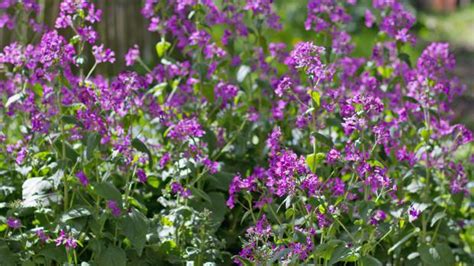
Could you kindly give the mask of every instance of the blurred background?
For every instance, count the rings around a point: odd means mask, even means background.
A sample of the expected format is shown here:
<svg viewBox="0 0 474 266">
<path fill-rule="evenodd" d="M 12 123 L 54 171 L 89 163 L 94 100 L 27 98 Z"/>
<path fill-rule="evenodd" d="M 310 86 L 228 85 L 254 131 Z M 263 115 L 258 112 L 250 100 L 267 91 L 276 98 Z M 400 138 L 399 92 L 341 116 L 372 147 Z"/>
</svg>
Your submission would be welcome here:
<svg viewBox="0 0 474 266">
<path fill-rule="evenodd" d="M 418 36 L 417 45 L 407 52 L 414 62 L 429 42 L 437 41 L 448 42 L 457 59 L 457 66 L 456 73 L 467 87 L 466 92 L 454 102 L 455 116 L 455 121 L 466 124 L 470 129 L 474 131 L 474 0 L 419 0 L 413 1 L 404 0 L 417 17 L 417 23 L 414 29 Z M 156 59 L 154 46 L 159 40 L 159 35 L 147 32 L 148 22 L 140 13 L 142 0 L 96 0 L 97 6 L 104 11 L 103 20 L 97 27 L 101 37 L 100 41 L 116 52 L 117 63 L 102 66 L 98 69 L 99 73 L 112 75 L 124 69 L 124 62 L 123 57 L 127 50 L 135 44 L 140 45 L 142 56 L 146 62 L 153 64 Z M 305 18 L 307 0 L 274 0 L 283 22 L 284 28 L 282 32 L 271 34 L 270 40 L 275 42 L 282 41 L 289 43 L 295 43 L 301 40 L 310 40 L 312 32 L 306 32 L 303 26 Z M 353 13 L 354 23 L 350 26 L 356 46 L 354 53 L 357 56 L 370 56 L 371 48 L 378 31 L 362 27 L 365 8 L 371 5 L 371 0 L 357 0 L 358 4 Z M 38 0 L 42 7 L 40 19 L 50 26 L 54 25 L 54 19 L 58 13 L 60 0 Z M 0 29 L 0 49 L 16 39 L 14 33 Z"/>
</svg>

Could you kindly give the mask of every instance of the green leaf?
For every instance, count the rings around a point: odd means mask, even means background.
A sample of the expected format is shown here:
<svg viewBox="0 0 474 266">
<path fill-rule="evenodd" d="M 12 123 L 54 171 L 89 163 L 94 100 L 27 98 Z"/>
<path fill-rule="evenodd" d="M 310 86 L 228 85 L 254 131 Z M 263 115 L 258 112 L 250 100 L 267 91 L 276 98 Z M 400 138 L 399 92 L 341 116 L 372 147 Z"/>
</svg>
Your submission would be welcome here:
<svg viewBox="0 0 474 266">
<path fill-rule="evenodd" d="M 147 182 L 150 186 L 154 188 L 158 188 L 160 184 L 160 179 L 159 181 L 158 177 L 154 176 L 149 176 L 147 180 Z"/>
<path fill-rule="evenodd" d="M 119 191 L 112 183 L 108 182 L 105 182 L 101 183 L 94 183 L 93 187 L 96 193 L 103 198 L 109 200 L 115 200 L 120 206 L 122 203 L 122 199 L 121 194 Z"/>
<path fill-rule="evenodd" d="M 367 255 L 360 258 L 360 262 L 361 266 L 382 266 L 383 264 L 377 259 L 369 255 Z"/>
<path fill-rule="evenodd" d="M 430 225 L 431 227 L 435 225 L 437 221 L 438 222 L 441 219 L 445 217 L 446 217 L 446 213 L 444 212 L 439 212 L 435 214 L 434 215 L 432 219 L 431 218 L 431 223 Z"/>
<path fill-rule="evenodd" d="M 309 93 L 312 99 L 317 105 L 319 107 L 321 103 L 320 101 L 321 97 L 320 93 L 318 91 L 314 91 L 313 90 L 309 91 Z"/>
<path fill-rule="evenodd" d="M 71 115 L 63 115 L 62 118 L 61 118 L 64 123 L 69 124 L 73 124 L 82 127 L 84 127 L 84 124 L 75 117 Z"/>
<path fill-rule="evenodd" d="M 374 167 L 385 168 L 385 166 L 380 161 L 376 160 L 370 160 L 369 163 L 370 166 Z"/>
<path fill-rule="evenodd" d="M 95 132 L 88 134 L 87 140 L 86 151 L 86 155 L 88 159 L 91 159 L 95 150 L 98 146 L 101 138 L 100 134 L 96 132 Z"/>
<path fill-rule="evenodd" d="M 0 256 L 1 260 L 0 261 L 0 265 L 4 265 L 11 266 L 9 265 L 15 266 L 13 265 L 18 265 L 17 256 L 17 255 L 10 250 L 8 246 L 4 242 L 0 242 Z"/>
<path fill-rule="evenodd" d="M 411 67 L 412 65 L 410 60 L 410 56 L 408 54 L 404 53 L 400 53 L 399 56 L 400 59 L 406 63 Z"/>
<path fill-rule="evenodd" d="M 417 249 L 420 255 L 422 261 L 428 265 L 439 265 L 437 264 L 441 259 L 439 254 L 436 248 L 425 245 L 427 244 L 423 244 Z"/>
<path fill-rule="evenodd" d="M 388 254 L 389 254 L 399 247 L 404 243 L 409 240 L 412 236 L 416 235 L 420 230 L 419 228 L 415 228 L 414 230 L 405 236 L 399 241 L 395 244 L 388 250 Z"/>
<path fill-rule="evenodd" d="M 163 57 L 168 49 L 171 47 L 171 43 L 168 42 L 163 39 L 161 39 L 161 41 L 157 43 L 155 47 L 156 49 L 157 54 L 159 58 Z"/>
<path fill-rule="evenodd" d="M 387 79 L 390 78 L 392 74 L 394 69 L 392 67 L 386 66 L 380 66 L 376 68 L 378 72 L 383 78 Z"/>
<path fill-rule="evenodd" d="M 8 230 L 8 225 L 6 224 L 1 224 L 0 227 L 0 232 L 2 232 L 6 230 L 7 228 Z"/>
<path fill-rule="evenodd" d="M 192 187 L 190 189 L 193 195 L 197 196 L 198 197 L 203 199 L 210 204 L 212 204 L 212 201 L 210 197 L 202 190 L 198 188 Z"/>
<path fill-rule="evenodd" d="M 316 247 L 314 252 L 315 254 L 316 255 L 323 258 L 323 259 L 328 260 L 332 257 L 334 251 L 337 246 L 344 245 L 344 241 L 340 240 L 333 239 Z"/>
<path fill-rule="evenodd" d="M 67 256 L 66 252 L 64 248 L 58 247 L 51 243 L 52 244 L 47 244 L 39 253 L 39 255 L 41 255 L 47 258 L 57 262 L 59 263 L 66 262 L 67 260 Z"/>
<path fill-rule="evenodd" d="M 110 246 L 98 257 L 97 261 L 97 265 L 110 266 L 126 266 L 127 259 L 126 254 L 124 250 L 118 247 L 114 246 Z"/>
<path fill-rule="evenodd" d="M 152 167 L 153 167 L 153 158 L 151 153 L 147 146 L 139 139 L 138 138 L 134 138 L 132 141 L 132 146 L 139 151 L 147 154 L 149 158 L 149 166 Z"/>
<path fill-rule="evenodd" d="M 341 261 L 350 256 L 351 252 L 351 250 L 343 245 L 339 245 L 334 251 L 330 259 L 328 263 L 330 265 L 336 264 L 334 263 Z"/>
<path fill-rule="evenodd" d="M 326 144 L 327 146 L 332 147 L 334 145 L 332 140 L 328 137 L 324 135 L 317 132 L 314 132 L 310 134 L 316 138 L 316 140 L 317 140 L 322 143 Z"/>
<path fill-rule="evenodd" d="M 436 244 L 436 247 L 425 245 L 427 244 L 423 244 L 418 247 L 418 251 L 420 255 L 421 260 L 427 265 L 443 266 L 444 265 L 455 265 L 455 260 L 451 248 L 446 244 Z"/>
<path fill-rule="evenodd" d="M 146 242 L 146 235 L 148 231 L 148 223 L 147 219 L 144 215 L 134 208 L 132 208 L 132 211 L 127 214 L 123 219 L 122 224 L 122 230 L 124 235 L 129 239 L 136 250 L 139 256 L 141 256 L 144 247 Z"/>
<path fill-rule="evenodd" d="M 326 155 L 323 153 L 318 153 L 314 154 L 315 153 L 308 155 L 306 158 L 306 162 L 312 172 L 315 173 L 317 166 L 325 159 Z"/>
<path fill-rule="evenodd" d="M 62 157 L 63 149 L 64 149 L 65 154 L 64 154 L 68 160 L 72 163 L 76 162 L 79 156 L 79 155 L 74 149 L 68 142 L 65 142 L 58 138 L 54 143 L 55 146 L 58 154 L 57 153 L 58 158 L 64 158 Z"/>
<path fill-rule="evenodd" d="M 92 214 L 90 210 L 86 207 L 78 207 L 73 209 L 72 209 L 63 214 L 60 219 L 63 223 L 68 221 L 69 220 L 78 218 L 83 217 L 89 216 Z"/>
<path fill-rule="evenodd" d="M 211 219 L 217 223 L 221 223 L 224 219 L 226 212 L 227 212 L 226 199 L 223 193 L 217 192 L 210 192 L 208 195 L 211 200 L 212 204 L 208 208 L 212 213 Z"/>
<path fill-rule="evenodd" d="M 416 104 L 420 104 L 419 101 L 412 97 L 406 96 L 402 96 L 402 98 L 403 100 L 411 102 Z"/>
</svg>

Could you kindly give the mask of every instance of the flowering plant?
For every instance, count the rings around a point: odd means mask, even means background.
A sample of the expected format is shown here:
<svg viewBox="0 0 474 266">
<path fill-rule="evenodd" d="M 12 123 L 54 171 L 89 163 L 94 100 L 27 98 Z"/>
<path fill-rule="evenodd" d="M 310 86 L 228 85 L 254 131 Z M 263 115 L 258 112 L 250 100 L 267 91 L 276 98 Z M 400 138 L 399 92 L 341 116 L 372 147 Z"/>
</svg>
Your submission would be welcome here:
<svg viewBox="0 0 474 266">
<path fill-rule="evenodd" d="M 358 5 L 356 1 L 310 0 L 307 4 L 307 19 L 302 27 L 311 32 L 312 39 L 291 44 L 275 41 L 272 32 L 282 30 L 285 24 L 272 0 L 222 1 L 145 0 L 141 15 L 149 20 L 149 31 L 162 37 L 155 47 L 159 63 L 152 67 L 135 44 L 124 56 L 126 69 L 116 76 L 105 77 L 97 73 L 97 65 L 115 63 L 118 55 L 101 43 L 94 26 L 101 21 L 102 12 L 90 0 L 65 0 L 61 2 L 58 16 L 52 28 L 37 22 L 35 16 L 41 6 L 35 1 L 2 0 L 0 26 L 13 30 L 20 28 L 17 41 L 5 46 L 0 54 L 0 92 L 2 96 L 0 118 L 1 224 L 0 256 L 6 265 L 28 264 L 93 263 L 101 265 L 205 263 L 259 265 L 271 263 L 328 265 L 346 263 L 361 265 L 406 264 L 454 265 L 471 262 L 474 245 L 470 191 L 468 185 L 473 172 L 472 133 L 464 125 L 451 123 L 451 102 L 464 88 L 452 74 L 456 62 L 446 43 L 429 44 L 417 60 L 403 52 L 417 41 L 410 31 L 416 19 L 399 1 L 373 0 L 364 13 L 364 27 L 378 27 L 379 31 L 369 57 L 354 57 L 350 26 Z"/>
</svg>

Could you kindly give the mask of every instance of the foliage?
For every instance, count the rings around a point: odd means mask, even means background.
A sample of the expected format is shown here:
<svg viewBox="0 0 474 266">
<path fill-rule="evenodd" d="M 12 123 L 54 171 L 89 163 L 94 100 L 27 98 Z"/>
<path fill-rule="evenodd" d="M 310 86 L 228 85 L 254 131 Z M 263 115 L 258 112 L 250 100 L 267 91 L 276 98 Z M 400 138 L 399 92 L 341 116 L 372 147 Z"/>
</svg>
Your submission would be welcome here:
<svg viewBox="0 0 474 266">
<path fill-rule="evenodd" d="M 159 63 L 151 68 L 140 56 L 140 48 L 134 45 L 125 56 L 127 69 L 113 78 L 95 74 L 96 66 L 115 62 L 116 54 L 101 43 L 93 25 L 100 22 L 102 11 L 88 0 L 63 0 L 53 29 L 36 23 L 37 2 L 32 0 L 8 0 L 0 2 L 0 25 L 18 33 L 18 41 L 6 46 L 0 54 L 1 129 L 0 138 L 0 234 L 0 265 L 60 264 L 135 265 L 185 264 L 301 264 L 328 265 L 346 263 L 359 265 L 410 264 L 454 265 L 471 263 L 474 246 L 470 190 L 468 186 L 473 172 L 472 133 L 462 125 L 450 123 L 452 99 L 464 89 L 450 73 L 456 64 L 447 44 L 431 43 L 416 60 L 405 53 L 417 40 L 410 31 L 416 18 L 398 1 L 372 1 L 371 5 L 354 1 L 309 0 L 304 25 L 310 39 L 295 44 L 269 41 L 270 36 L 285 26 L 271 0 L 226 1 L 145 0 L 142 15 L 150 21 L 149 31 L 162 37 L 155 47 Z M 363 27 L 378 28 L 378 35 L 364 47 L 365 57 L 354 57 L 350 31 L 356 23 L 350 15 L 365 7 Z"/>
</svg>

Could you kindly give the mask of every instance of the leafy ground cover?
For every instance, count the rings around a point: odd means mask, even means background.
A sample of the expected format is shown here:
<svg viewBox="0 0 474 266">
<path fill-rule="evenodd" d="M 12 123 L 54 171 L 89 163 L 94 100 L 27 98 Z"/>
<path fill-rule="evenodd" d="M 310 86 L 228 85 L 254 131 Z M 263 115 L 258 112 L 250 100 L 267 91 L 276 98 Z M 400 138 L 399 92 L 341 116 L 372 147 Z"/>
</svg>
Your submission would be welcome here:
<svg viewBox="0 0 474 266">
<path fill-rule="evenodd" d="M 453 120 L 452 103 L 466 88 L 453 73 L 457 61 L 446 42 L 427 43 L 418 51 L 415 18 L 410 9 L 396 1 L 346 1 L 324 0 L 296 1 L 286 5 L 268 0 L 228 1 L 144 0 L 141 15 L 149 20 L 148 30 L 162 39 L 155 45 L 154 58 L 142 58 L 143 51 L 135 45 L 123 56 L 102 45 L 95 29 L 103 14 L 91 0 L 63 0 L 52 28 L 36 22 L 40 5 L 35 0 L 1 0 L 0 25 L 18 35 L 16 41 L 2 48 L 0 55 L 0 201 L 0 265 L 162 265 L 191 263 L 195 265 L 336 265 L 467 265 L 473 263 L 474 233 L 472 204 L 473 134 L 467 127 Z M 103 76 L 95 72 L 98 66 L 115 63 L 118 56 L 125 57 L 126 67 L 117 76 Z"/>
</svg>

